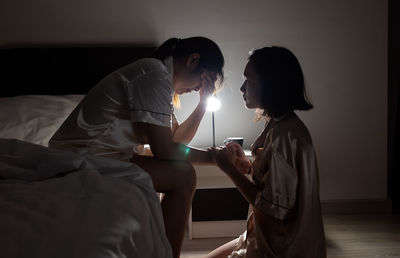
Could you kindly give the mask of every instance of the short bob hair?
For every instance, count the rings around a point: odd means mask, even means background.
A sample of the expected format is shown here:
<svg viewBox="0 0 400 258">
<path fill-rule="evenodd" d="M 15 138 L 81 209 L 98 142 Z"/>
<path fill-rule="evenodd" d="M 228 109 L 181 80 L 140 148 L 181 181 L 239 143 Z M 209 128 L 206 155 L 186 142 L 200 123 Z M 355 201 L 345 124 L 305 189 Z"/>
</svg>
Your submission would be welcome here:
<svg viewBox="0 0 400 258">
<path fill-rule="evenodd" d="M 278 118 L 294 110 L 309 110 L 313 108 L 313 106 L 308 99 L 306 93 L 303 73 L 300 65 L 297 59 L 293 53 L 287 49 L 282 47 L 273 46 L 271 47 L 266 47 L 252 51 L 248 59 L 249 61 L 253 62 L 257 75 L 258 75 L 262 85 L 262 96 L 261 103 L 265 113 L 269 116 L 274 118 Z"/>
</svg>

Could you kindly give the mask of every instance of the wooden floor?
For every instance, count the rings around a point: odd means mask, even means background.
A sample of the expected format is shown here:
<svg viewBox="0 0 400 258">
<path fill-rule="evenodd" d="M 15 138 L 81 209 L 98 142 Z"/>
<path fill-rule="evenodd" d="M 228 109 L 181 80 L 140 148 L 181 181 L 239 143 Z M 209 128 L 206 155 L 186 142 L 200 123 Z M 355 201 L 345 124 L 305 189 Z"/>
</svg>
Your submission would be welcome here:
<svg viewBox="0 0 400 258">
<path fill-rule="evenodd" d="M 384 214 L 379 214 L 373 215 L 370 214 L 366 215 L 330 215 L 324 216 L 325 233 L 327 242 L 327 255 L 331 258 L 400 258 L 400 215 Z M 185 239 L 183 247 L 182 258 L 196 258 L 201 257 L 218 246 L 233 239 L 234 238 L 211 238 L 209 239 L 192 239 L 194 240 Z"/>
</svg>

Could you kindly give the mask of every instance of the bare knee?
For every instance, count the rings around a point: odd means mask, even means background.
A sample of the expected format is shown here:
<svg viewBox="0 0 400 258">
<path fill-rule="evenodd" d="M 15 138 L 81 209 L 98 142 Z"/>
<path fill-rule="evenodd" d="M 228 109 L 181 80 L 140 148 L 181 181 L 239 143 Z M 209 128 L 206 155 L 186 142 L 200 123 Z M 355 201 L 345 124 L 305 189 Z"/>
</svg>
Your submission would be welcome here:
<svg viewBox="0 0 400 258">
<path fill-rule="evenodd" d="M 196 186 L 196 179 L 197 181 L 196 173 L 194 168 L 190 163 L 186 162 L 179 162 L 177 165 L 178 172 L 179 176 L 179 189 L 187 193 L 192 194 L 194 193 Z"/>
</svg>

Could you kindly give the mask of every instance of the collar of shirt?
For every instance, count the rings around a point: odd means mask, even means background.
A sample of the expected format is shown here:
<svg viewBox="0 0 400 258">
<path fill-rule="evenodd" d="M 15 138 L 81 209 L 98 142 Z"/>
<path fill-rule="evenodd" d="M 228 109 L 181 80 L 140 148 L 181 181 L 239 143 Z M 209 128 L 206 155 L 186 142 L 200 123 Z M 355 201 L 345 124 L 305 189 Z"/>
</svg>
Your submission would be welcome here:
<svg viewBox="0 0 400 258">
<path fill-rule="evenodd" d="M 291 116 L 295 115 L 293 111 L 289 112 L 284 115 L 277 118 L 269 118 L 266 123 L 263 131 L 262 132 L 253 143 L 251 146 L 252 154 L 255 157 L 259 148 L 261 148 L 264 144 L 265 138 L 270 130 L 274 127 L 279 123 L 287 118 L 291 117 Z"/>
</svg>

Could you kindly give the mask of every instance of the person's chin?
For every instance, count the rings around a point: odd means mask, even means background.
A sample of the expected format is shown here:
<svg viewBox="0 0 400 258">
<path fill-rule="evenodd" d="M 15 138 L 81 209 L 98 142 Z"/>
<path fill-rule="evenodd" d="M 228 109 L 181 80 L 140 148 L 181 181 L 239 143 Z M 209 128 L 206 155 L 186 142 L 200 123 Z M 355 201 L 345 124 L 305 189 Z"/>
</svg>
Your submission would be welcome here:
<svg viewBox="0 0 400 258">
<path fill-rule="evenodd" d="M 255 109 L 256 107 L 250 103 L 246 101 L 245 103 L 245 107 L 248 109 Z"/>
</svg>

